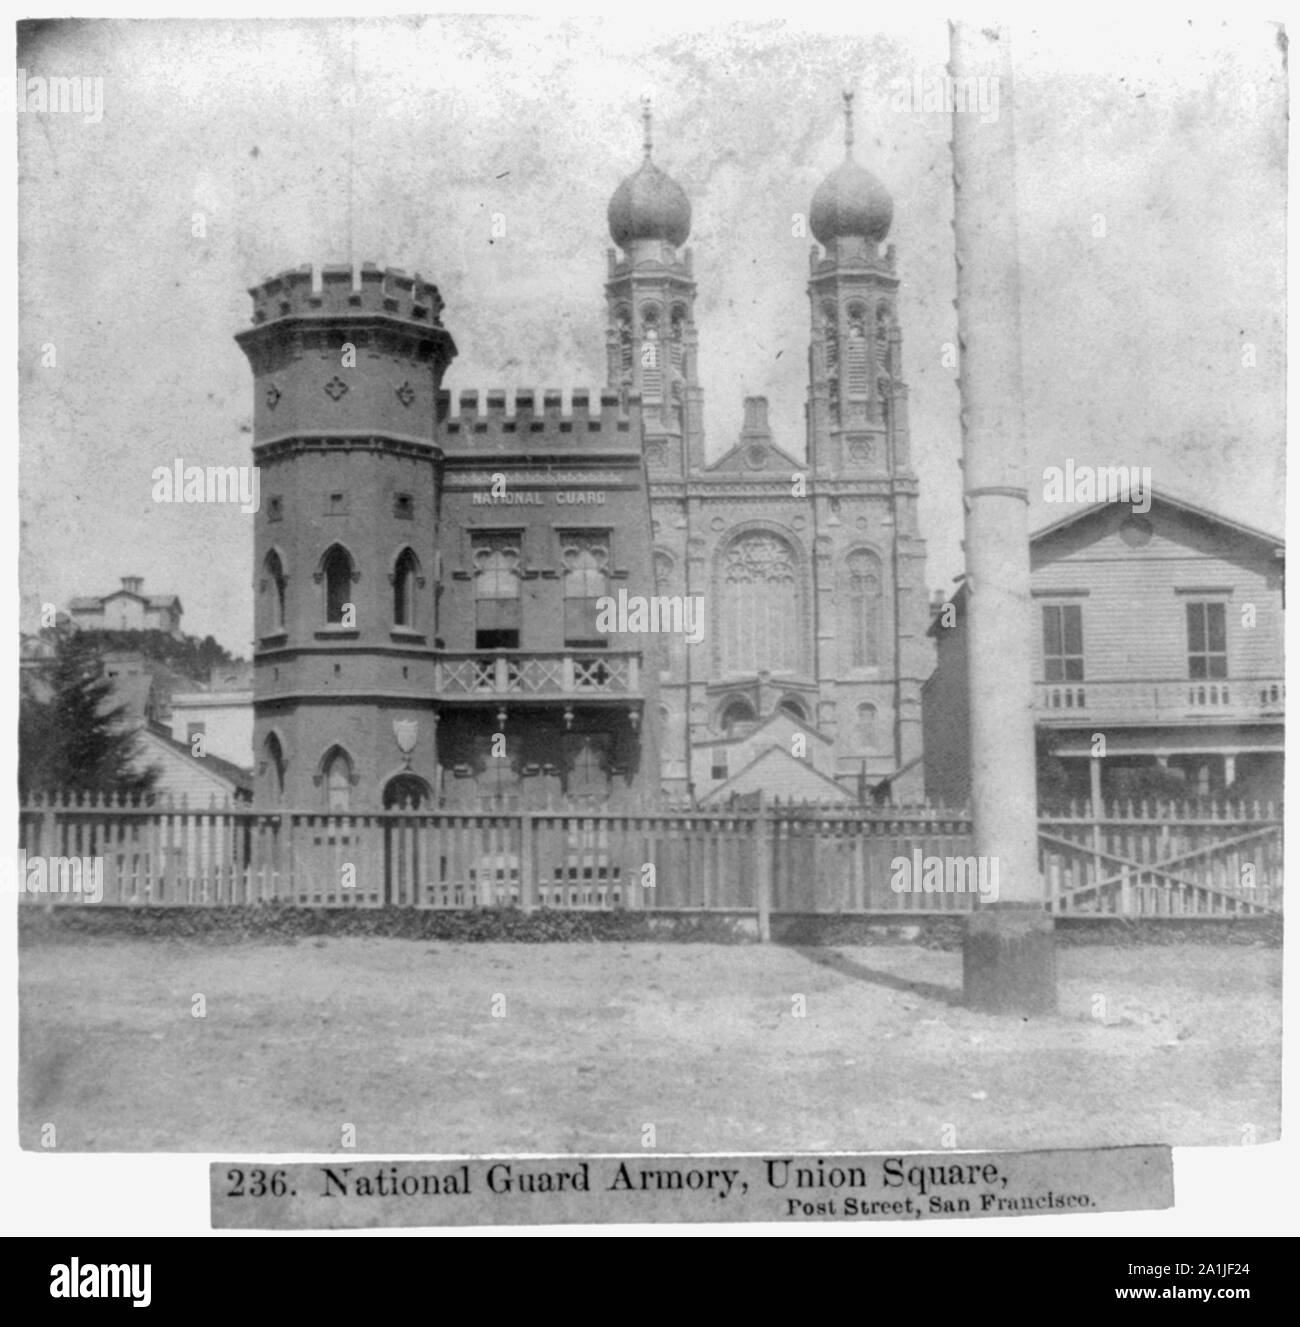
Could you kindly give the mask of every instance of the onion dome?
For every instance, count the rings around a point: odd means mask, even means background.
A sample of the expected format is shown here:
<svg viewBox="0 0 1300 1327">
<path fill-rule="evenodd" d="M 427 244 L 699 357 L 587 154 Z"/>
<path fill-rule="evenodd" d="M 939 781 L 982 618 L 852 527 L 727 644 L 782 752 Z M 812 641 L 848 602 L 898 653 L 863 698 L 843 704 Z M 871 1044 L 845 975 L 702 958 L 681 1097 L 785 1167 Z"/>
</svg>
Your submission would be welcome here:
<svg viewBox="0 0 1300 1327">
<path fill-rule="evenodd" d="M 686 240 L 690 232 L 691 208 L 685 192 L 668 174 L 658 168 L 651 160 L 650 113 L 647 105 L 642 112 L 645 125 L 644 158 L 641 168 L 621 182 L 610 200 L 607 216 L 610 233 L 615 243 L 625 250 L 636 240 L 660 240 L 679 248 Z"/>
<path fill-rule="evenodd" d="M 890 195 L 880 181 L 853 159 L 852 94 L 847 92 L 844 96 L 846 123 L 846 159 L 826 177 L 814 194 L 810 211 L 810 227 L 816 239 L 824 245 L 837 238 L 854 236 L 878 245 L 887 235 L 892 221 L 893 205 Z"/>
</svg>

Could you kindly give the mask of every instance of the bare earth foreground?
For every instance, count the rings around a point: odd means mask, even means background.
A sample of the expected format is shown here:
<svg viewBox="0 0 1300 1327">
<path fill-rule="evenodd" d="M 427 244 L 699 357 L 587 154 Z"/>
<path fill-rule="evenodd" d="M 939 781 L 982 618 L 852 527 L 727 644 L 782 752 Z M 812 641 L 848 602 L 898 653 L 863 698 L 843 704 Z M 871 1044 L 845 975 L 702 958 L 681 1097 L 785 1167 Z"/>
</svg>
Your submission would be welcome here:
<svg viewBox="0 0 1300 1327">
<path fill-rule="evenodd" d="M 1203 945 L 1061 948 L 1060 1015 L 1032 1023 L 973 1014 L 953 1004 L 960 992 L 961 955 L 903 944 L 830 949 L 690 944 L 463 944 L 349 937 L 221 944 L 99 937 L 25 943 L 21 950 L 21 1144 L 39 1148 L 42 1126 L 54 1124 L 58 1150 L 339 1151 L 350 1123 L 358 1153 L 641 1152 L 647 1124 L 658 1152 L 1011 1148 L 1160 1142 L 1221 1145 L 1277 1138 L 1280 1103 L 1281 950 Z"/>
</svg>

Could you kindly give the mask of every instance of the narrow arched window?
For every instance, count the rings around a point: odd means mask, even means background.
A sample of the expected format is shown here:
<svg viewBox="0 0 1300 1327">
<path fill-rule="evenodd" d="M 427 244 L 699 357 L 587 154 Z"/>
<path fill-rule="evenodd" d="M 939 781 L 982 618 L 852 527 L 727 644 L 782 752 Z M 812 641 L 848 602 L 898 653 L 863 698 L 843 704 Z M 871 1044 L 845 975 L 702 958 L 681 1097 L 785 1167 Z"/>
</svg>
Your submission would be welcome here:
<svg viewBox="0 0 1300 1327">
<path fill-rule="evenodd" d="M 825 303 L 821 309 L 826 377 L 831 378 L 837 377 L 839 372 L 839 341 L 836 310 L 833 304 Z"/>
<path fill-rule="evenodd" d="M 285 630 L 286 612 L 286 580 L 282 562 L 277 552 L 271 550 L 264 562 L 264 574 L 261 586 L 262 598 L 262 632 L 267 635 Z"/>
<path fill-rule="evenodd" d="M 345 606 L 351 602 L 351 590 L 354 570 L 351 556 L 339 545 L 333 545 L 324 558 L 322 570 L 325 586 L 326 623 L 335 625 L 343 624 L 345 615 Z"/>
<path fill-rule="evenodd" d="M 874 553 L 861 549 L 850 554 L 847 560 L 843 626 L 845 637 L 849 643 L 849 663 L 855 667 L 869 667 L 878 665 L 880 661 L 882 582 L 880 562 Z"/>
<path fill-rule="evenodd" d="M 347 812 L 350 808 L 350 801 L 352 781 L 352 763 L 346 752 L 340 747 L 335 747 L 329 753 L 323 766 L 323 782 L 325 787 L 327 806 L 330 812 Z"/>
<path fill-rule="evenodd" d="M 857 712 L 856 743 L 858 751 L 869 752 L 876 750 L 878 741 L 877 722 L 877 708 L 868 702 L 858 705 Z"/>
<path fill-rule="evenodd" d="M 416 608 L 417 564 L 414 554 L 409 547 L 402 551 L 395 564 L 393 575 L 393 620 L 395 626 L 410 628 L 415 626 Z"/>
<path fill-rule="evenodd" d="M 264 741 L 265 769 L 269 776 L 271 792 L 277 800 L 282 798 L 284 791 L 285 761 L 281 744 L 276 734 L 271 732 Z"/>
<path fill-rule="evenodd" d="M 672 310 L 670 329 L 670 349 L 672 368 L 681 375 L 685 372 L 685 336 L 686 310 L 682 305 L 675 305 Z"/>
</svg>

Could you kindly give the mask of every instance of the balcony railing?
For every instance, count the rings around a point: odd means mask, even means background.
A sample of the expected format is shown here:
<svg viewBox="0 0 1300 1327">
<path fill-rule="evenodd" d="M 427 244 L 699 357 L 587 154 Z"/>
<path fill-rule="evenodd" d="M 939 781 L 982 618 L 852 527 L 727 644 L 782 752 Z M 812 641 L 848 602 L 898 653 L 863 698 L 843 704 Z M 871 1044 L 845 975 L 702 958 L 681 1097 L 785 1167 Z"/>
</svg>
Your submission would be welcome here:
<svg viewBox="0 0 1300 1327">
<path fill-rule="evenodd" d="M 603 697 L 640 698 L 640 653 L 632 651 L 561 652 L 494 651 L 443 655 L 436 663 L 436 691 L 447 699 L 509 696 L 516 699 L 540 699 L 578 697 L 596 699 Z"/>
<path fill-rule="evenodd" d="M 1285 707 L 1285 684 L 1281 678 L 1233 678 L 1212 680 L 1166 679 L 1133 681 L 1037 682 L 1035 717 L 1046 723 L 1065 724 L 1075 721 L 1171 724 L 1185 721 L 1200 722 L 1282 719 Z"/>
</svg>

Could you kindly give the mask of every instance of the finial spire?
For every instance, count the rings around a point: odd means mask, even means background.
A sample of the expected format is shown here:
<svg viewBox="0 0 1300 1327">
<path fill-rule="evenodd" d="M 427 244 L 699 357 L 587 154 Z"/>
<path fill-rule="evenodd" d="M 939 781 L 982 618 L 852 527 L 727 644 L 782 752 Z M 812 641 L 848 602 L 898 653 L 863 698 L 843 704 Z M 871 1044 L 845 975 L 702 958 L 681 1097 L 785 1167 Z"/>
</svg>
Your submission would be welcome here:
<svg viewBox="0 0 1300 1327">
<path fill-rule="evenodd" d="M 853 91 L 844 91 L 843 96 L 845 123 L 845 136 L 846 156 L 852 157 L 852 152 L 854 135 L 853 122 L 853 110 L 852 110 L 854 95 Z"/>
<path fill-rule="evenodd" d="M 652 146 L 652 116 L 651 97 L 649 93 L 644 93 L 641 98 L 642 106 L 643 134 L 643 143 L 644 157 L 647 161 L 651 158 Z"/>
</svg>

